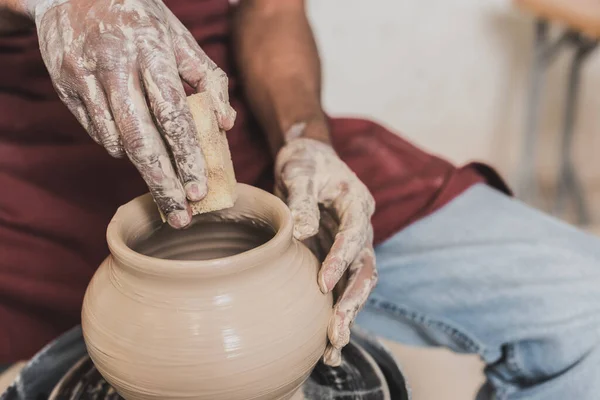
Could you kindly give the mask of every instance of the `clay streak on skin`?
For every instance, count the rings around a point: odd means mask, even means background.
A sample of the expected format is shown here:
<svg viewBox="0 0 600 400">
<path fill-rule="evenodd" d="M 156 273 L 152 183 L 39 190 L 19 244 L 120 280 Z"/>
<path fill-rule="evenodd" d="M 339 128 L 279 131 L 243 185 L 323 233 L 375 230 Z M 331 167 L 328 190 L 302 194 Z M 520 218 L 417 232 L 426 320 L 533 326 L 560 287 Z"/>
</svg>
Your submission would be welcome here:
<svg viewBox="0 0 600 400">
<path fill-rule="evenodd" d="M 30 0 L 25 3 L 31 14 L 35 16 L 42 56 L 61 99 L 76 117 L 96 142 L 104 146 L 111 155 L 120 157 L 126 154 L 141 173 L 162 212 L 175 227 L 184 227 L 191 219 L 188 200 L 199 201 L 207 194 L 205 159 L 197 140 L 197 134 L 187 103 L 181 79 L 191 82 L 198 89 L 207 92 L 211 98 L 210 104 L 222 129 L 229 130 L 235 121 L 235 113 L 228 103 L 228 78 L 202 50 L 189 32 L 160 0 Z"/>
<path fill-rule="evenodd" d="M 323 293 L 331 292 L 346 273 L 348 278 L 328 329 L 330 342 L 323 360 L 330 365 L 338 365 L 341 361 L 341 348 L 349 342 L 351 325 L 357 313 L 366 301 L 377 280 L 374 257 L 371 218 L 375 209 L 374 200 L 366 187 L 342 160 L 337 155 L 332 147 L 322 142 L 302 137 L 307 125 L 303 121 L 292 126 L 285 134 L 286 143 L 279 153 L 276 162 L 276 192 L 287 201 L 294 218 L 294 234 L 297 239 L 303 240 L 321 256 L 326 255 L 317 280 Z"/>
</svg>

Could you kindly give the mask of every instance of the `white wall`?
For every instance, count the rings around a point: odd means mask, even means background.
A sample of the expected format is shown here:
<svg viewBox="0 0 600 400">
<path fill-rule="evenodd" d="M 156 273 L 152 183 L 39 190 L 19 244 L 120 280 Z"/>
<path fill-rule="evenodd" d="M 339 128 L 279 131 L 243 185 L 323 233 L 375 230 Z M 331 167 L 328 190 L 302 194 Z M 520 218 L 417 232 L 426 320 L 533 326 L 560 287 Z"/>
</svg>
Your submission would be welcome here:
<svg viewBox="0 0 600 400">
<path fill-rule="evenodd" d="M 520 149 L 525 93 L 532 51 L 533 23 L 531 16 L 517 9 L 507 0 L 313 0 L 308 3 L 324 66 L 324 100 L 327 108 L 332 114 L 363 115 L 383 123 L 415 142 L 458 163 L 479 159 L 491 163 L 510 179 L 514 176 L 514 165 Z M 596 160 L 595 166 L 600 166 L 596 153 L 600 148 L 598 111 L 600 107 L 600 56 L 596 53 L 586 67 L 579 115 L 577 157 L 586 161 L 583 166 L 585 175 L 591 183 L 600 178 L 597 167 L 590 167 L 590 160 Z M 546 178 L 553 174 L 563 95 L 566 82 L 567 53 L 549 70 L 543 115 L 541 168 Z"/>
</svg>

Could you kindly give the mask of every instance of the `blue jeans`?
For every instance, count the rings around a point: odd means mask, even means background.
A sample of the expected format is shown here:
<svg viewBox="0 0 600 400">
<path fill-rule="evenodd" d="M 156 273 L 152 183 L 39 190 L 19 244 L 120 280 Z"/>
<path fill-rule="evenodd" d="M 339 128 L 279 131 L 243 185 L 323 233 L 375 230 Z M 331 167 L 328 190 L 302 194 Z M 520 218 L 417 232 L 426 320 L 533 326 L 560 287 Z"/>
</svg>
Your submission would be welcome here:
<svg viewBox="0 0 600 400">
<path fill-rule="evenodd" d="M 379 283 L 357 321 L 361 327 L 388 339 L 412 345 L 445 346 L 456 352 L 477 353 L 486 364 L 486 382 L 477 399 L 583 400 L 600 398 L 600 240 L 535 210 L 484 185 L 476 185 L 437 212 L 413 224 L 378 247 L 376 253 L 379 272 Z"/>
</svg>

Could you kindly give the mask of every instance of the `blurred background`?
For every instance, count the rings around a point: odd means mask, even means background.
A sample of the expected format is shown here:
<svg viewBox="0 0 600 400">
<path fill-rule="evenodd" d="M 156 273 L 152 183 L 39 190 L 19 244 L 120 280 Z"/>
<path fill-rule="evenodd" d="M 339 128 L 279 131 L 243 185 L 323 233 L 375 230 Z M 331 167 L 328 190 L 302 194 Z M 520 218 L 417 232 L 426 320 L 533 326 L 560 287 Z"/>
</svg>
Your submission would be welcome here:
<svg viewBox="0 0 600 400">
<path fill-rule="evenodd" d="M 308 0 L 309 13 L 316 33 L 324 68 L 324 103 L 330 114 L 366 116 L 398 132 L 415 143 L 458 164 L 479 160 L 490 164 L 500 172 L 512 187 L 516 187 L 522 173 L 520 161 L 524 142 L 527 99 L 534 53 L 535 13 L 524 11 L 509 0 L 436 0 L 420 1 Z M 540 194 L 533 205 L 548 211 L 554 203 L 560 162 L 561 140 L 570 65 L 575 49 L 567 45 L 547 68 L 540 104 L 539 124 L 536 134 L 535 178 Z M 583 186 L 590 213 L 589 222 L 583 228 L 600 234 L 600 163 L 597 152 L 600 147 L 600 51 L 591 53 L 583 65 L 573 138 L 572 159 Z M 411 383 L 415 400 L 473 399 L 483 379 L 481 363 L 474 357 L 453 355 L 446 351 L 415 349 L 391 344 Z M 574 0 L 567 1 L 553 0 L 545 3 L 573 5 L 595 2 Z M 559 22 L 551 25 L 551 35 L 558 35 L 566 26 Z M 571 222 L 577 222 L 572 211 L 559 216 Z"/>
<path fill-rule="evenodd" d="M 308 0 L 309 11 L 316 34 L 324 67 L 324 102 L 329 113 L 365 116 L 391 128 L 417 144 L 458 164 L 481 159 L 493 166 L 515 187 L 524 136 L 527 92 L 533 55 L 534 29 L 534 15 L 517 8 L 511 0 L 456 0 L 400 1 L 394 0 L 360 1 Z M 593 207 L 594 195 L 600 195 L 600 157 L 596 156 L 600 143 L 600 117 L 600 52 L 594 52 L 584 64 L 579 102 L 577 106 L 573 156 L 579 174 L 585 186 L 590 209 L 598 217 L 598 207 Z M 539 120 L 537 175 L 543 193 L 551 202 L 559 168 L 560 140 L 569 68 L 574 49 L 566 46 L 547 70 Z"/>
<path fill-rule="evenodd" d="M 514 189 L 518 187 L 524 174 L 522 155 L 524 148 L 526 119 L 534 56 L 534 35 L 539 13 L 518 8 L 512 0 L 370 0 L 307 0 L 309 14 L 315 31 L 323 63 L 325 108 L 333 115 L 360 116 L 372 119 L 403 135 L 416 144 L 457 164 L 478 160 L 494 166 Z M 555 201 L 561 156 L 563 125 L 570 66 L 577 46 L 565 46 L 546 71 L 535 136 L 533 182 L 539 191 L 537 198 L 529 201 L 536 207 L 549 211 Z M 414 400 L 473 400 L 483 380 L 482 364 L 476 356 L 457 355 L 445 350 L 411 348 L 394 343 L 387 343 L 396 355 L 412 388 Z M 572 161 L 582 185 L 589 212 L 584 229 L 600 235 L 600 157 L 595 154 L 600 147 L 600 50 L 589 54 L 583 66 L 573 133 Z M 600 30 L 600 0 L 518 0 L 522 3 L 554 7 L 550 36 L 557 37 L 570 25 L 556 15 L 556 9 L 578 17 Z M 579 223 L 572 207 L 559 217 L 573 223 Z"/>
</svg>

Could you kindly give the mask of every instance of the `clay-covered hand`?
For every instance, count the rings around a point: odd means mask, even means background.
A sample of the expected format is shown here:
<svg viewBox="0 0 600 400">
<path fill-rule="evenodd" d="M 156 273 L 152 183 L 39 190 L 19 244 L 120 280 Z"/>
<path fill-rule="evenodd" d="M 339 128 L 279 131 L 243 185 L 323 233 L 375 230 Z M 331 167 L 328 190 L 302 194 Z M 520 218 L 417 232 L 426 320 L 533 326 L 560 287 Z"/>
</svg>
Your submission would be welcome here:
<svg viewBox="0 0 600 400">
<path fill-rule="evenodd" d="M 341 361 L 341 349 L 350 341 L 350 328 L 358 312 L 365 303 L 377 280 L 371 219 L 375 206 L 374 200 L 367 188 L 339 157 L 331 146 L 323 142 L 306 138 L 295 138 L 288 141 L 278 153 L 275 169 L 276 181 L 276 193 L 287 202 L 294 220 L 294 238 L 305 242 L 323 261 L 318 278 L 318 283 L 323 294 L 335 289 L 336 299 L 333 316 L 328 328 L 329 343 L 324 356 L 324 363 L 337 367 Z"/>
<path fill-rule="evenodd" d="M 186 226 L 192 220 L 188 200 L 198 201 L 207 193 L 204 156 L 198 144 L 195 127 L 186 99 L 182 79 L 199 92 L 209 91 L 221 129 L 229 130 L 235 121 L 235 113 L 229 104 L 227 76 L 206 55 L 189 32 L 160 0 L 28 0 L 31 15 L 35 18 L 42 55 L 56 90 L 62 100 L 96 142 L 105 147 L 109 154 L 117 158 L 127 155 L 145 180 L 157 204 L 172 226 L 178 228 Z"/>
</svg>

